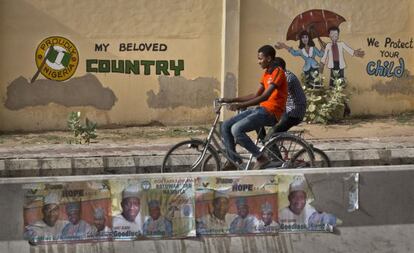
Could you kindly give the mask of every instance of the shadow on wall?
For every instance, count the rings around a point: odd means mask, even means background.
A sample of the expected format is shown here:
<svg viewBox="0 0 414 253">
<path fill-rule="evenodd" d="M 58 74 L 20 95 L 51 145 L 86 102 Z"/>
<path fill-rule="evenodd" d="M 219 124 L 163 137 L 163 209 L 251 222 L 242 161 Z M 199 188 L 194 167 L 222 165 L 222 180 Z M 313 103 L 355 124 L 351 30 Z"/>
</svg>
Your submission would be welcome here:
<svg viewBox="0 0 414 253">
<path fill-rule="evenodd" d="M 219 88 L 220 84 L 218 80 L 213 78 L 199 77 L 193 80 L 188 80 L 183 77 L 178 76 L 176 77 L 171 77 L 161 76 L 158 78 L 159 86 L 159 91 L 156 95 L 153 90 L 147 91 L 147 103 L 150 108 L 162 109 L 163 108 L 175 108 L 181 106 L 196 108 L 200 108 L 212 105 L 213 100 L 219 96 Z"/>
<path fill-rule="evenodd" d="M 412 85 L 414 82 L 414 76 L 410 75 L 409 71 L 405 68 L 403 77 L 399 78 L 394 77 L 390 81 L 384 82 L 378 82 L 374 84 L 373 83 L 372 89 L 376 91 L 381 95 L 392 95 L 398 93 L 405 95 L 413 95 L 414 93 L 414 86 Z"/>
<path fill-rule="evenodd" d="M 102 83 L 92 74 L 87 74 L 84 76 L 70 79 L 69 81 L 63 82 L 48 80 L 39 80 L 31 83 L 25 78 L 21 76 L 11 82 L 7 89 L 7 98 L 5 102 L 5 107 L 11 110 L 18 110 L 30 106 L 46 105 L 50 103 L 56 103 L 67 107 L 78 106 L 92 106 L 101 110 L 110 110 L 114 105 L 117 99 L 114 93 L 111 89 L 103 87 Z"/>
</svg>

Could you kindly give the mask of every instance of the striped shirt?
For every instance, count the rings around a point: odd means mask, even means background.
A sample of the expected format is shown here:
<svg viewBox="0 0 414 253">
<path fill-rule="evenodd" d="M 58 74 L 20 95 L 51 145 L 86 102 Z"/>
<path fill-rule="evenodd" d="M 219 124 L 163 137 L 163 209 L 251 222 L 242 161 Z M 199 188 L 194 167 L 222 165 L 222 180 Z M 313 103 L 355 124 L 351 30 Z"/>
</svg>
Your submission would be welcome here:
<svg viewBox="0 0 414 253">
<path fill-rule="evenodd" d="M 306 112 L 306 97 L 302 88 L 299 79 L 296 77 L 297 76 L 288 70 L 285 71 L 288 85 L 288 96 L 286 104 L 286 113 L 287 113 L 289 117 L 303 119 L 304 116 Z"/>
</svg>

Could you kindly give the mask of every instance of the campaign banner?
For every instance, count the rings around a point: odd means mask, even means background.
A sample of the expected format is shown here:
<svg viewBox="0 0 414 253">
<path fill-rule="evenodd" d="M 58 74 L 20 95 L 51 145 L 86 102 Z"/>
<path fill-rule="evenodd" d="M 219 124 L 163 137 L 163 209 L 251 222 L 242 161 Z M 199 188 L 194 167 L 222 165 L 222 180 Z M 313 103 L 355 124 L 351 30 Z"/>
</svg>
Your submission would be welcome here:
<svg viewBox="0 0 414 253">
<path fill-rule="evenodd" d="M 298 174 L 294 175 L 279 175 L 278 178 L 279 185 L 278 204 L 279 202 L 278 222 L 280 226 L 280 233 L 299 232 L 332 232 L 339 221 L 336 216 L 314 207 L 313 203 L 314 201 L 314 196 L 312 190 L 303 174 Z"/>
<path fill-rule="evenodd" d="M 33 244 L 57 243 L 62 242 L 73 242 L 103 240 L 107 240 L 111 235 L 111 199 L 110 190 L 107 182 L 93 181 L 89 182 L 56 183 L 40 184 L 27 184 L 23 186 L 24 192 L 24 206 L 23 210 L 24 228 L 24 238 Z"/>
<path fill-rule="evenodd" d="M 194 205 L 194 178 L 147 178 L 136 180 L 110 180 L 111 191 L 112 195 L 112 214 L 113 212 L 112 225 L 113 230 L 112 237 L 115 240 L 134 240 L 151 239 L 174 238 L 181 238 L 195 236 Z"/>
<path fill-rule="evenodd" d="M 278 198 L 278 180 L 276 176 L 240 176 L 238 177 L 200 177 L 196 179 L 196 226 L 197 234 L 202 236 L 206 235 L 217 236 L 231 235 L 252 234 L 274 234 L 279 232 L 279 226 L 277 222 Z"/>
</svg>

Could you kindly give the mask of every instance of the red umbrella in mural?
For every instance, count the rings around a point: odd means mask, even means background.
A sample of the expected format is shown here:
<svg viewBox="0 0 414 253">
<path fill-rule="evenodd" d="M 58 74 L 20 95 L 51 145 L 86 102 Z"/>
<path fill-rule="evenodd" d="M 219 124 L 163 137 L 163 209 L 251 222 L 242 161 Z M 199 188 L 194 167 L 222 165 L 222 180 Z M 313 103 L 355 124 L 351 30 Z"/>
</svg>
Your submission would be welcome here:
<svg viewBox="0 0 414 253">
<path fill-rule="evenodd" d="M 289 27 L 286 39 L 289 40 L 299 40 L 299 34 L 303 31 L 308 31 L 312 38 L 318 38 L 321 43 L 320 37 L 329 37 L 328 29 L 333 26 L 339 27 L 341 23 L 347 21 L 341 16 L 331 11 L 319 9 L 313 9 L 302 13 L 296 16 Z"/>
</svg>

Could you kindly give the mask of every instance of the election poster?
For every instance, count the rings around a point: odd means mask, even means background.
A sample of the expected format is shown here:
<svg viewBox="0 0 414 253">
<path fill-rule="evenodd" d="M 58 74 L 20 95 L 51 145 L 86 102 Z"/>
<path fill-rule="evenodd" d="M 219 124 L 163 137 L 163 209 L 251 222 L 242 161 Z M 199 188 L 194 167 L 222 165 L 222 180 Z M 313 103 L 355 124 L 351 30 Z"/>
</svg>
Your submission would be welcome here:
<svg viewBox="0 0 414 253">
<path fill-rule="evenodd" d="M 200 177 L 196 179 L 196 223 L 197 235 L 202 236 L 208 235 L 212 236 L 260 234 L 273 234 L 278 233 L 279 229 L 277 213 L 278 207 L 278 180 L 276 176 L 241 176 L 237 177 Z"/>
<path fill-rule="evenodd" d="M 279 203 L 278 222 L 280 226 L 280 233 L 303 232 L 333 232 L 334 227 L 337 225 L 338 221 L 335 215 L 319 210 L 313 206 L 314 196 L 311 188 L 303 174 L 298 174 L 294 175 L 290 174 L 290 175 L 278 175 L 279 186 L 278 203 Z"/>
<path fill-rule="evenodd" d="M 27 184 L 23 186 L 25 195 L 24 198 L 23 217 L 24 221 L 24 238 L 32 244 L 62 243 L 102 240 L 108 240 L 111 235 L 111 207 L 110 190 L 107 182 L 95 181 L 88 182 L 57 183 L 39 184 Z"/>
<path fill-rule="evenodd" d="M 194 205 L 194 179 L 190 178 L 144 178 L 146 179 L 128 180 L 111 180 L 110 182 L 112 197 L 112 209 L 113 217 L 112 222 L 113 231 L 112 235 L 114 240 L 139 240 L 148 239 L 181 238 L 195 236 Z"/>
</svg>

